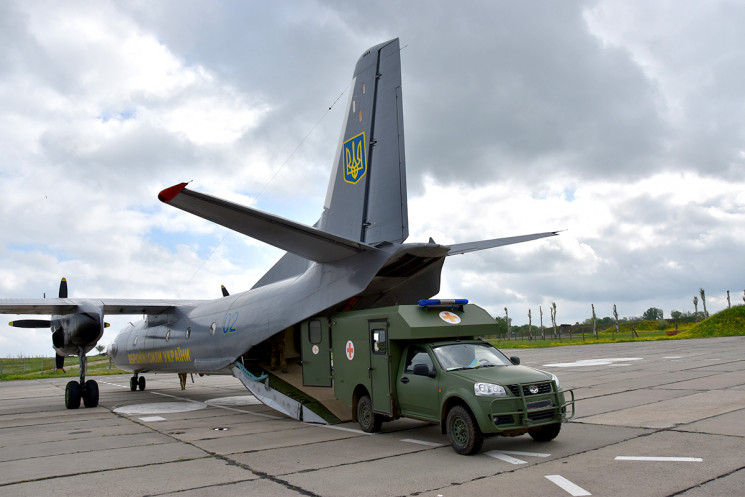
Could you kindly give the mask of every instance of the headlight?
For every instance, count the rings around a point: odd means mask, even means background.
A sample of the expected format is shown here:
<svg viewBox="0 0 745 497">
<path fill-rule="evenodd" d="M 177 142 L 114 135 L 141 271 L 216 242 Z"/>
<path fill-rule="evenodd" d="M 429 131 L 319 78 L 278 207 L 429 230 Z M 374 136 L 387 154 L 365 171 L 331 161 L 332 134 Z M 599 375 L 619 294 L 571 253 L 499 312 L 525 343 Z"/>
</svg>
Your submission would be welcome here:
<svg viewBox="0 0 745 497">
<path fill-rule="evenodd" d="M 561 389 L 558 377 L 555 374 L 551 373 L 552 381 L 554 381 L 556 385 L 557 389 Z"/>
<path fill-rule="evenodd" d="M 502 386 L 489 383 L 484 383 L 478 382 L 474 384 L 474 392 L 476 396 L 506 396 L 506 391 Z"/>
</svg>

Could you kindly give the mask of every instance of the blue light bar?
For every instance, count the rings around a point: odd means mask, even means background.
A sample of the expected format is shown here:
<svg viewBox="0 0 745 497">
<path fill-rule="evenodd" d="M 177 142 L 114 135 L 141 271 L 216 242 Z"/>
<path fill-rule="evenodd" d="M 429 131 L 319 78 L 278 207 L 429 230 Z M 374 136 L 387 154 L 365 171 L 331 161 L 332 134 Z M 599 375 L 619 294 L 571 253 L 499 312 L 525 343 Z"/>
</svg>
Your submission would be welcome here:
<svg viewBox="0 0 745 497">
<path fill-rule="evenodd" d="M 418 301 L 418 305 L 421 307 L 438 306 L 456 306 L 469 304 L 467 299 L 423 299 Z"/>
</svg>

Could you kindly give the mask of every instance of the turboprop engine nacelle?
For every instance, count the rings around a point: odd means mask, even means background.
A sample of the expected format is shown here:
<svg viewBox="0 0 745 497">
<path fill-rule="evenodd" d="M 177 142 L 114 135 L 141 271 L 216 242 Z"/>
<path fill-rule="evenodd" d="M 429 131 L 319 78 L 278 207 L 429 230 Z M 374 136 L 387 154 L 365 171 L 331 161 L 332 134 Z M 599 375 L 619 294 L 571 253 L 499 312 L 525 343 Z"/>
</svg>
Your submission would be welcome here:
<svg viewBox="0 0 745 497">
<path fill-rule="evenodd" d="M 59 355 L 75 355 L 87 352 L 93 348 L 102 336 L 106 325 L 104 321 L 104 309 L 101 303 L 83 301 L 78 303 L 77 312 L 63 315 L 53 315 L 51 321 L 53 346 Z"/>
</svg>

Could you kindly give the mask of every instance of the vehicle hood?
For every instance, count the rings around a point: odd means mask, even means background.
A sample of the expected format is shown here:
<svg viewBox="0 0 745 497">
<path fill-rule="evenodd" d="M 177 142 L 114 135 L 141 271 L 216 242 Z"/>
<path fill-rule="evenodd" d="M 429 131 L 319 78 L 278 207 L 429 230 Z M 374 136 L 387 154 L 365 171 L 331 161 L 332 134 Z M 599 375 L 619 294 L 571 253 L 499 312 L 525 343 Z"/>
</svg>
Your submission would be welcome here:
<svg viewBox="0 0 745 497">
<path fill-rule="evenodd" d="M 533 368 L 522 366 L 499 366 L 493 367 L 470 369 L 446 372 L 446 374 L 456 376 L 468 380 L 476 382 L 485 382 L 502 385 L 533 383 L 551 381 L 551 375 Z"/>
</svg>

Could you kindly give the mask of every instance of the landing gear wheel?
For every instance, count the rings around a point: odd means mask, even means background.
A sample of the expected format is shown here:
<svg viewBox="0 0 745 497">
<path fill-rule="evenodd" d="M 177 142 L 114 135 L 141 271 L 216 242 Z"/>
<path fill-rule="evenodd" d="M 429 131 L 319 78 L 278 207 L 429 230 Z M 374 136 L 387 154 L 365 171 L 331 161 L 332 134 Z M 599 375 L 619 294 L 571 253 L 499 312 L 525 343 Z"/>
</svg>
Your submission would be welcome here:
<svg viewBox="0 0 745 497">
<path fill-rule="evenodd" d="M 146 384 L 146 382 L 145 377 L 141 376 L 140 375 L 138 382 L 138 386 L 140 391 L 141 391 L 145 390 Z"/>
<path fill-rule="evenodd" d="M 66 408 L 71 409 L 77 409 L 80 407 L 80 403 L 82 394 L 82 389 L 80 385 L 77 381 L 71 381 L 67 383 L 65 391 L 65 404 Z"/>
<path fill-rule="evenodd" d="M 137 377 L 134 376 L 130 378 L 130 390 L 132 391 L 136 391 L 137 389 L 138 384 L 137 383 Z"/>
<path fill-rule="evenodd" d="M 382 425 L 383 419 L 380 415 L 374 413 L 372 402 L 368 395 L 364 395 L 358 400 L 357 407 L 357 414 L 358 422 L 362 430 L 367 433 L 372 433 L 380 431 Z"/>
<path fill-rule="evenodd" d="M 458 453 L 464 455 L 471 455 L 479 452 L 483 444 L 484 438 L 477 424 L 469 410 L 465 407 L 460 405 L 452 408 L 447 415 L 446 426 L 449 439 L 454 450 Z"/>
<path fill-rule="evenodd" d="M 529 432 L 529 434 L 535 441 L 540 442 L 547 442 L 552 440 L 557 437 L 561 429 L 561 423 L 552 424 L 543 426 L 533 431 Z"/>
<path fill-rule="evenodd" d="M 85 382 L 85 387 L 83 393 L 83 402 L 86 407 L 97 407 L 99 400 L 99 391 L 97 383 L 95 380 L 89 380 Z"/>
</svg>

